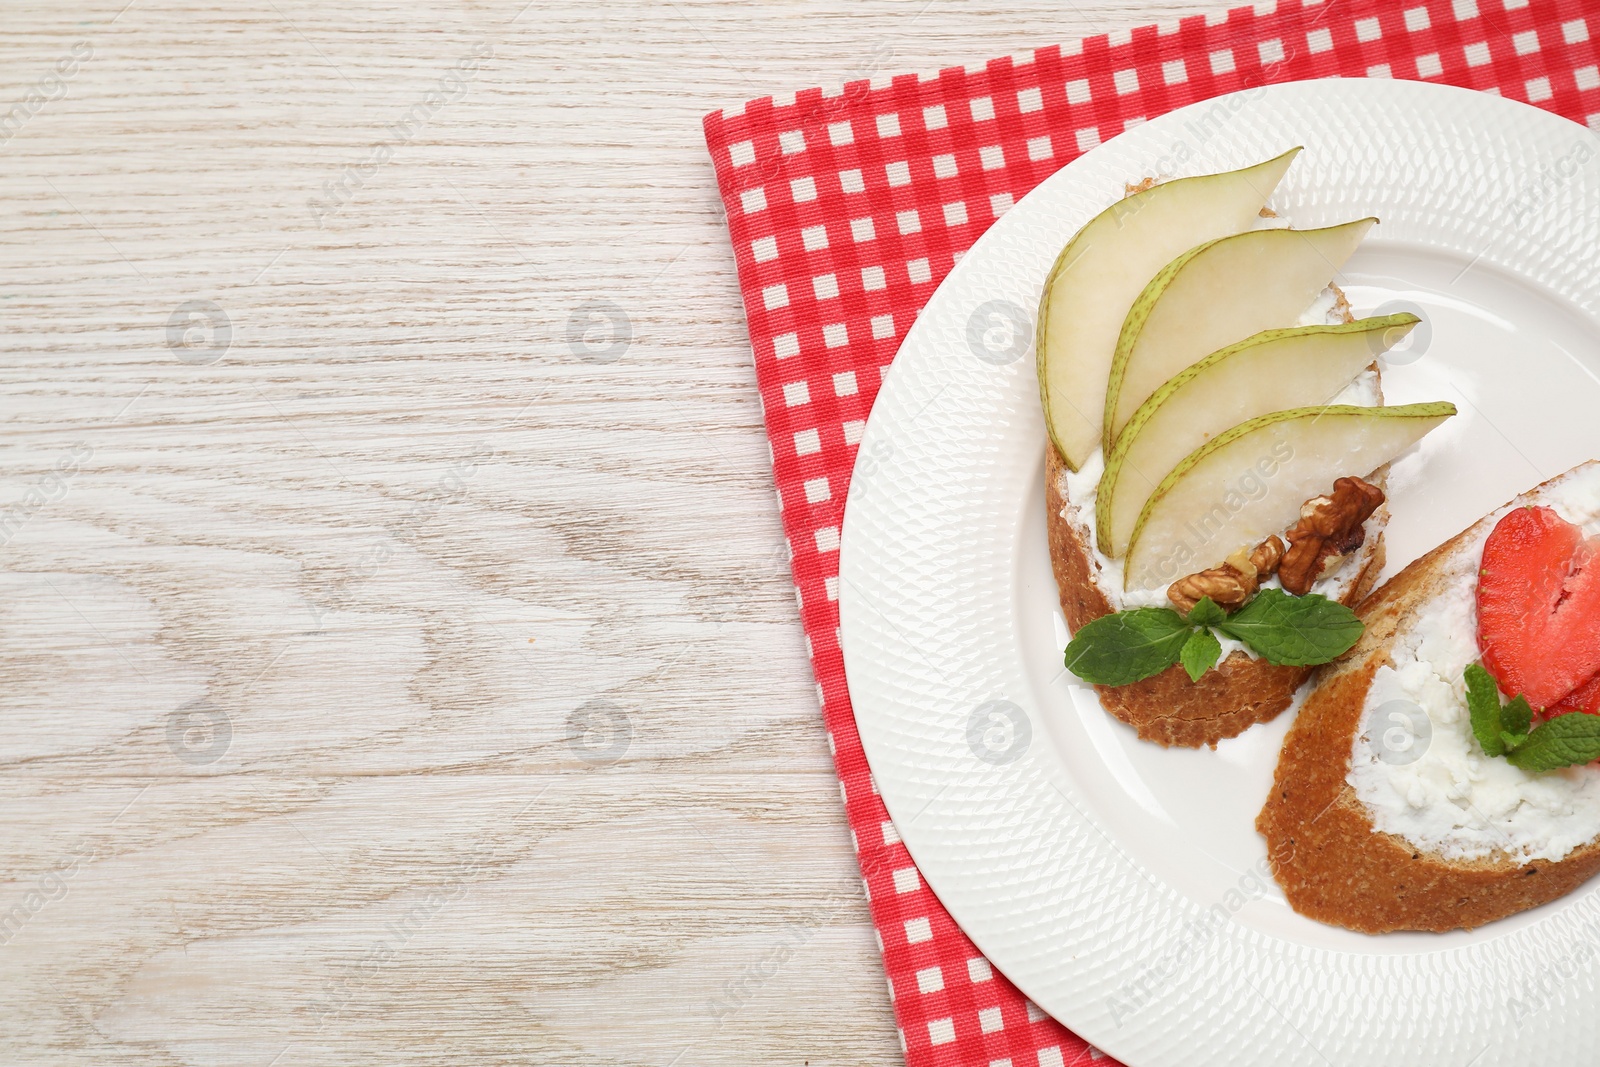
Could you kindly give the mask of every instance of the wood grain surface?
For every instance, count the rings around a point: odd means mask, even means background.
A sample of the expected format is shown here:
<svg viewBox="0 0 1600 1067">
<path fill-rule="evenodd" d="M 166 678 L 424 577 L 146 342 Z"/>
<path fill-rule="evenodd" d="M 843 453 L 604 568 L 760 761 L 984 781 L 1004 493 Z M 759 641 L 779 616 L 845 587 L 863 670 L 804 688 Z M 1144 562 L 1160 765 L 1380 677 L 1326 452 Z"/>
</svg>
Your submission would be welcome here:
<svg viewBox="0 0 1600 1067">
<path fill-rule="evenodd" d="M 901 1055 L 796 618 L 730 249 L 699 124 L 704 111 L 751 97 L 889 71 L 935 69 L 1203 8 L 1134 2 L 580 3 L 567 0 L 367 3 L 6 0 L 0 37 L 0 918 L 0 1061 L 9 1064 L 897 1064 Z"/>
</svg>

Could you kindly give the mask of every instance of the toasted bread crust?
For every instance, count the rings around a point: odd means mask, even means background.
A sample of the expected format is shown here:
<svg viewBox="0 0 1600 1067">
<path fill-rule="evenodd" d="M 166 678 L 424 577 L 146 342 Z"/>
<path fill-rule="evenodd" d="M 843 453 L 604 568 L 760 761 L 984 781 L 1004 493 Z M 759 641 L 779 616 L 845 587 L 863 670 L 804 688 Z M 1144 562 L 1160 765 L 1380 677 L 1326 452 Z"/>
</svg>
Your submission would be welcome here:
<svg viewBox="0 0 1600 1067">
<path fill-rule="evenodd" d="M 1323 668 L 1316 687 L 1301 709 L 1283 745 L 1272 790 L 1255 824 L 1265 838 L 1274 875 L 1295 910 L 1313 919 L 1367 933 L 1471 929 L 1558 898 L 1600 871 L 1600 839 L 1581 847 L 1557 862 L 1535 861 L 1520 865 L 1503 854 L 1478 861 L 1452 861 L 1417 850 L 1400 837 L 1376 830 L 1369 812 L 1346 781 L 1368 691 L 1379 667 L 1388 662 L 1396 635 L 1444 588 L 1446 564 L 1473 547 L 1476 525 L 1409 565 L 1357 608 L 1367 627 L 1359 643 L 1339 661 Z"/>
<path fill-rule="evenodd" d="M 1314 668 L 1278 666 L 1235 651 L 1195 683 L 1179 665 L 1137 683 L 1118 687 L 1096 686 L 1102 704 L 1111 715 L 1135 728 L 1140 738 L 1169 747 L 1212 746 L 1282 712 Z M 1091 548 L 1082 538 L 1078 529 L 1062 515 L 1067 503 L 1059 489 L 1064 463 L 1052 444 L 1047 444 L 1046 487 L 1049 550 L 1063 612 L 1072 631 L 1114 610 L 1094 577 Z M 1365 596 L 1384 565 L 1381 534 L 1343 600 L 1349 606 Z"/>
</svg>

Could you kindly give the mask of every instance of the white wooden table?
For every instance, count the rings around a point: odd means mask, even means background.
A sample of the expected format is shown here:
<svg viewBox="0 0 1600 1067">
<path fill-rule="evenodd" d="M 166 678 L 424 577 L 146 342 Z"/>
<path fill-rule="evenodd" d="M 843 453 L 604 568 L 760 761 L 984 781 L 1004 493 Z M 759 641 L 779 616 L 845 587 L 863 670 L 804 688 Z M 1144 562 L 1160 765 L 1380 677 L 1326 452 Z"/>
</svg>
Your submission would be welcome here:
<svg viewBox="0 0 1600 1067">
<path fill-rule="evenodd" d="M 9 1064 L 898 1064 L 901 1056 L 795 615 L 733 267 L 699 119 L 714 106 L 881 71 L 932 69 L 1197 10 L 1200 6 L 1048 0 L 598 4 L 556 0 L 421 0 L 361 4 L 271 0 L 8 0 L 0 17 L 0 907 L 0 1061 Z M 619 327 L 586 326 L 596 302 L 620 309 Z"/>
</svg>

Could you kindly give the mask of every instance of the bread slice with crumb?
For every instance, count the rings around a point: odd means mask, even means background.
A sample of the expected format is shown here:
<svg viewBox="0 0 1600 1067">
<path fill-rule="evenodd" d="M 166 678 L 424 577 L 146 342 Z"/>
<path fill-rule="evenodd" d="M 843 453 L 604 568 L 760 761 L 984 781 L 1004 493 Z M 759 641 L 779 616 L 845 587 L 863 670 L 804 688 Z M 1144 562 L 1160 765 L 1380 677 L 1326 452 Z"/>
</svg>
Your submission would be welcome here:
<svg viewBox="0 0 1600 1067">
<path fill-rule="evenodd" d="M 1365 731 L 1368 705 L 1379 698 L 1373 686 L 1381 668 L 1399 669 L 1418 661 L 1403 638 L 1426 618 L 1437 618 L 1444 597 L 1475 585 L 1484 542 L 1496 522 L 1512 507 L 1550 502 L 1567 479 L 1600 475 L 1600 464 L 1590 462 L 1545 483 L 1488 516 L 1406 567 L 1356 609 L 1367 629 L 1346 656 L 1324 667 L 1283 744 L 1271 792 L 1255 823 L 1266 841 L 1273 874 L 1295 910 L 1315 920 L 1367 933 L 1471 929 L 1559 898 L 1600 871 L 1600 835 L 1554 859 L 1511 855 L 1503 848 L 1451 857 L 1407 837 L 1377 829 L 1373 811 L 1359 794 L 1352 770 L 1358 738 Z"/>
<path fill-rule="evenodd" d="M 1287 708 L 1314 668 L 1275 665 L 1237 648 L 1194 682 L 1179 664 L 1138 682 L 1120 686 L 1095 686 L 1104 707 L 1111 715 L 1133 727 L 1141 739 L 1167 746 L 1193 747 L 1212 746 L 1259 723 L 1269 721 Z M 1119 610 L 1121 593 L 1105 574 L 1085 512 L 1093 507 L 1071 499 L 1066 466 L 1054 447 L 1046 443 L 1046 492 L 1049 551 L 1063 613 L 1073 633 L 1092 620 Z M 1382 531 L 1389 515 L 1386 505 L 1380 506 L 1366 522 L 1364 543 L 1340 569 L 1334 598 L 1350 607 L 1367 594 L 1384 564 Z M 1368 479 L 1382 487 L 1383 471 Z"/>
</svg>

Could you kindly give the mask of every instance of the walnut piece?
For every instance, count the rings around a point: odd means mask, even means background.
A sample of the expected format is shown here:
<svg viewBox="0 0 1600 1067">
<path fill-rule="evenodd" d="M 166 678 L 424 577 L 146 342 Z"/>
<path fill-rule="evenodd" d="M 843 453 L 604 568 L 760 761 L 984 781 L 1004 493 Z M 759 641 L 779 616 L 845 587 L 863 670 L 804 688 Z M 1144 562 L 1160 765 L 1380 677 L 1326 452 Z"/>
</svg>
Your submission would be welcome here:
<svg viewBox="0 0 1600 1067">
<path fill-rule="evenodd" d="M 1300 520 L 1285 534 L 1288 544 L 1278 568 L 1278 575 L 1285 590 L 1296 595 L 1305 595 L 1317 580 L 1330 574 L 1342 564 L 1345 556 L 1362 545 L 1365 538 L 1364 522 L 1385 500 L 1384 491 L 1358 478 L 1344 477 L 1335 482 L 1333 495 L 1311 498 L 1302 507 Z"/>
<path fill-rule="evenodd" d="M 1243 573 L 1228 563 L 1218 567 L 1189 575 L 1174 582 L 1167 590 L 1168 599 L 1185 615 L 1204 597 L 1208 597 L 1227 612 L 1242 606 L 1256 590 L 1258 582 L 1255 576 Z"/>
<path fill-rule="evenodd" d="M 1277 571 L 1285 551 L 1285 544 L 1277 535 L 1273 535 L 1256 547 L 1250 557 L 1250 561 L 1261 577 L 1269 577 Z"/>
<path fill-rule="evenodd" d="M 1209 597 L 1220 607 L 1230 612 L 1243 606 L 1256 591 L 1261 580 L 1270 576 L 1278 566 L 1284 550 L 1282 541 L 1274 535 L 1248 553 L 1242 548 L 1231 554 L 1221 566 L 1186 576 L 1173 583 L 1167 590 L 1168 599 L 1185 614 L 1192 610 L 1202 597 Z"/>
</svg>

